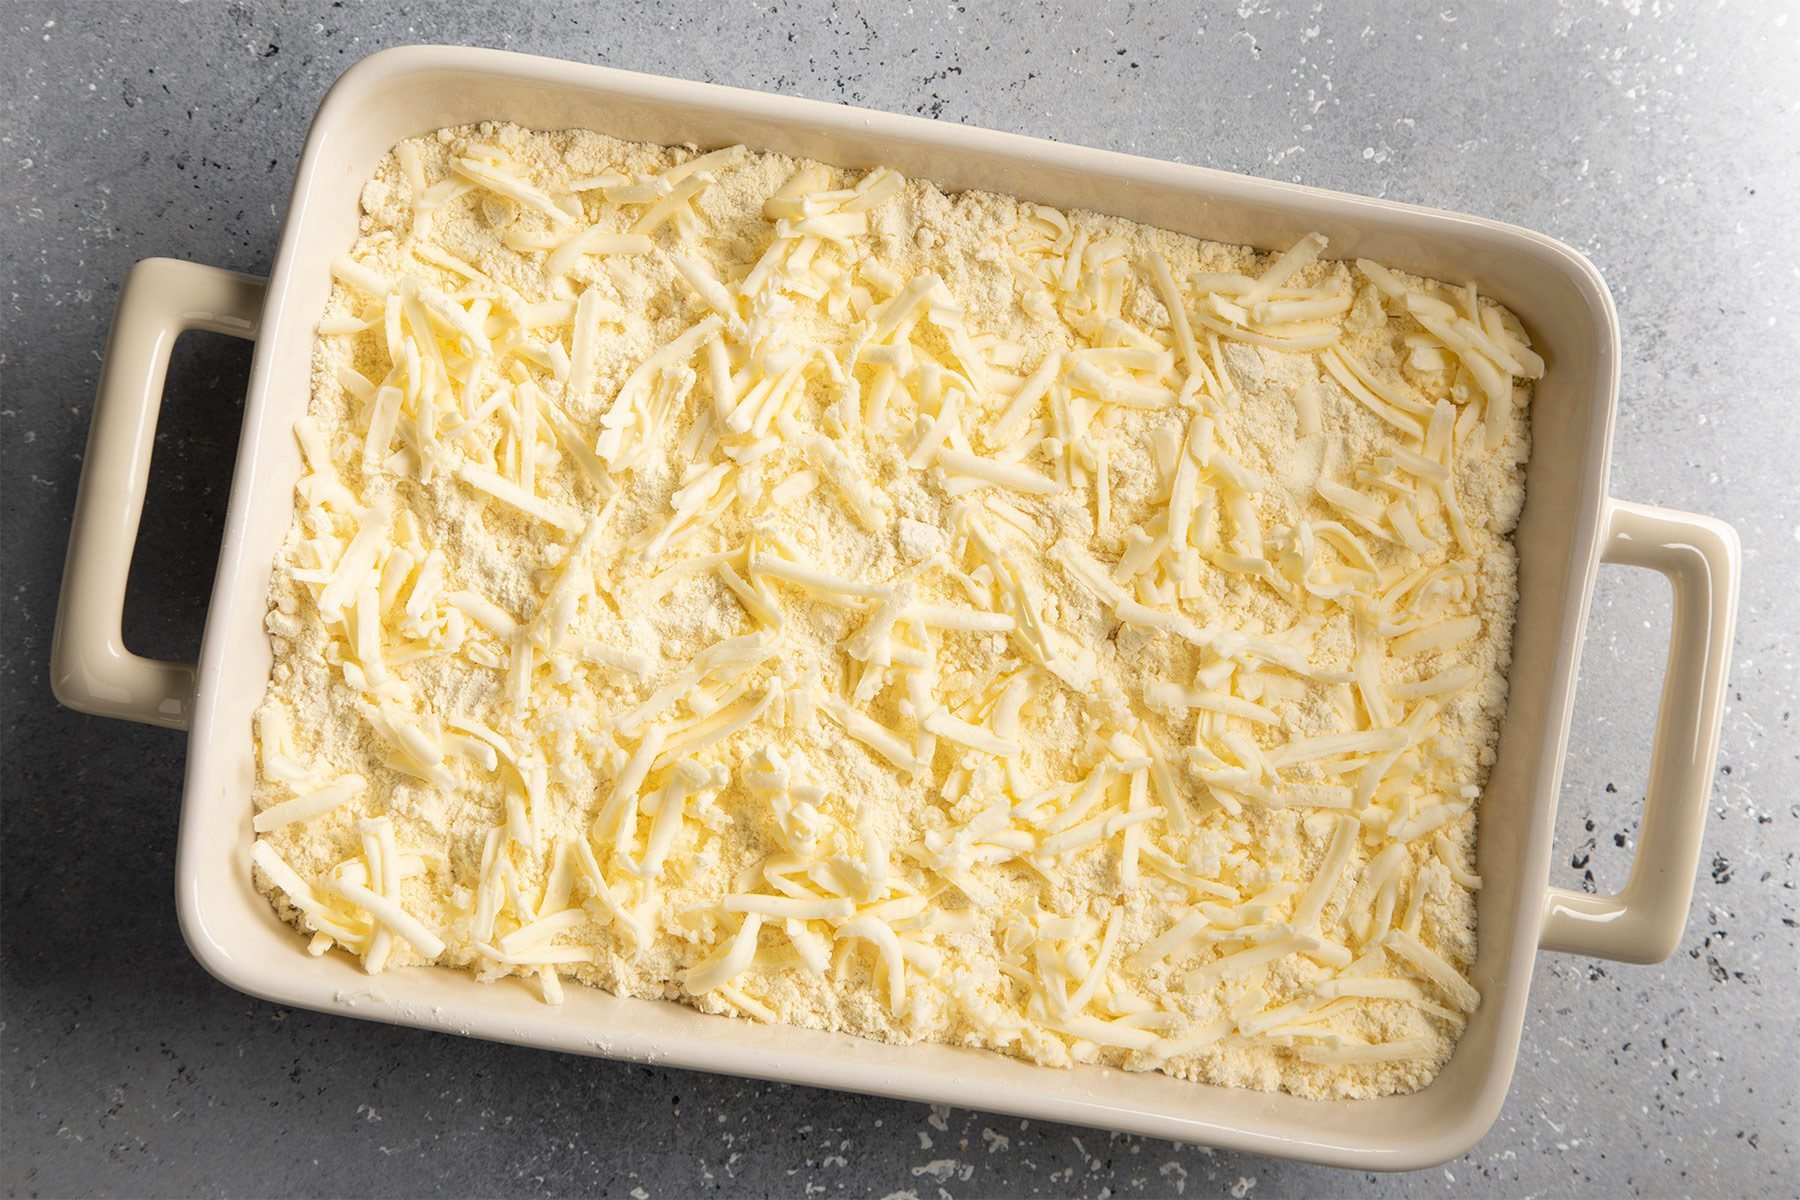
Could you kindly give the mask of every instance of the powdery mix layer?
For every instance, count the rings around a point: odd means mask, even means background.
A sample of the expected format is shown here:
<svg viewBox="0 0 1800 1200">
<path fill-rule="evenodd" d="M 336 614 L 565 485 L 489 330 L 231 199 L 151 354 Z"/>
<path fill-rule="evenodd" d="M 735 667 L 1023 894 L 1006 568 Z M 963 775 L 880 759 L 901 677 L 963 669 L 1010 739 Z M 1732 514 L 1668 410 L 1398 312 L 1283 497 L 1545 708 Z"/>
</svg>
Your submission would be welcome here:
<svg viewBox="0 0 1800 1200">
<path fill-rule="evenodd" d="M 1475 292 L 1320 256 L 1323 238 L 1268 256 L 1104 217 L 730 148 L 709 153 L 485 124 L 403 142 L 364 189 L 362 230 L 320 324 L 294 520 L 271 584 L 274 673 L 258 722 L 256 880 L 320 954 L 340 946 L 373 970 L 430 962 L 530 980 L 554 1004 L 564 979 L 713 1012 L 883 1038 L 988 1047 L 1052 1066 L 1086 1061 L 1313 1096 L 1367 1096 L 1422 1087 L 1440 1067 L 1473 1008 L 1475 811 L 1504 705 L 1529 385 L 1543 368 L 1514 318 Z"/>
</svg>

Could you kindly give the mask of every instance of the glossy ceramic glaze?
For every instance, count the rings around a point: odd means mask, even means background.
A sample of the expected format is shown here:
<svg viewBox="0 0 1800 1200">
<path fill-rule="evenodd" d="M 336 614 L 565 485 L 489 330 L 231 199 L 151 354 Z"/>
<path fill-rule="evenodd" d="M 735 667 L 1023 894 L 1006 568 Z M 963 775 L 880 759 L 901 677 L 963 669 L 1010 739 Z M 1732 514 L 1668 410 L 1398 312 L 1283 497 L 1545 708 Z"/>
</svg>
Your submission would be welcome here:
<svg viewBox="0 0 1800 1200">
<path fill-rule="evenodd" d="M 1718 521 L 1616 501 L 1605 493 L 1619 357 L 1613 304 L 1593 266 L 1562 243 L 1491 221 L 911 118 L 486 50 L 416 47 L 377 54 L 349 70 L 327 96 L 310 132 L 267 294 L 256 280 L 162 259 L 140 263 L 121 296 L 77 504 L 51 667 L 58 697 L 75 707 L 192 731 L 176 878 L 181 925 L 196 956 L 227 984 L 280 1003 L 563 1050 L 941 1102 L 1367 1169 L 1413 1169 L 1452 1158 L 1479 1139 L 1500 1109 L 1512 1070 L 1538 948 L 1649 962 L 1669 954 L 1685 921 L 1719 727 L 1739 568 L 1736 536 Z M 885 164 L 951 189 L 987 188 L 1062 207 L 1087 207 L 1204 238 L 1280 249 L 1311 229 L 1328 235 L 1331 257 L 1368 257 L 1436 279 L 1471 280 L 1521 317 L 1549 368 L 1535 395 L 1526 505 L 1519 529 L 1520 597 L 1508 713 L 1480 815 L 1477 985 L 1484 999 L 1445 1070 L 1421 1093 L 1359 1101 L 1312 1101 L 1098 1068 L 1050 1070 L 979 1050 L 882 1044 L 840 1035 L 705 1016 L 676 1003 L 625 999 L 575 986 L 555 1009 L 518 981 L 486 986 L 457 970 L 412 969 L 368 977 L 348 955 L 313 958 L 250 883 L 252 723 L 272 659 L 263 627 L 271 562 L 289 523 L 300 460 L 290 427 L 306 407 L 314 326 L 331 287 L 327 264 L 356 240 L 358 189 L 395 141 L 441 127 L 485 120 L 596 129 L 619 137 L 711 147 L 737 143 L 857 168 Z M 123 649 L 119 620 L 170 342 L 191 327 L 258 338 L 219 568 L 198 667 L 144 660 Z M 1596 572 L 1602 561 L 1649 567 L 1670 576 L 1675 596 L 1672 639 L 1637 858 L 1627 888 L 1615 897 L 1547 889 L 1550 840 L 1582 632 Z"/>
</svg>

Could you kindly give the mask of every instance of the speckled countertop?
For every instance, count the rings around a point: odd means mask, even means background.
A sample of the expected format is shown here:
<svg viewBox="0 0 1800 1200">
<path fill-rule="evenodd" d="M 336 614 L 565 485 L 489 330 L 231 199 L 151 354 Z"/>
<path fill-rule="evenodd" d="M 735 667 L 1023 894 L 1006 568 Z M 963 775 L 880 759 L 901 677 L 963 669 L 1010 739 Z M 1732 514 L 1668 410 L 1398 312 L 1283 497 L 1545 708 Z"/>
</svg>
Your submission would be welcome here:
<svg viewBox="0 0 1800 1200">
<path fill-rule="evenodd" d="M 715 0 L 668 7 L 294 3 L 7 5 L 0 14 L 4 239 L 0 244 L 0 572 L 4 798 L 0 802 L 0 1182 L 9 1195 L 291 1194 L 942 1195 L 1788 1194 L 1795 1181 L 1800 753 L 1800 338 L 1793 197 L 1800 186 L 1800 25 L 1775 4 L 1692 5 L 1240 4 L 1196 17 L 1186 4 L 1090 5 L 985 18 L 985 5 L 767 3 L 725 20 Z M 1613 473 L 1613 494 L 1720 515 L 1738 526 L 1745 548 L 1744 596 L 1730 707 L 1693 915 L 1677 956 L 1647 969 L 1547 956 L 1539 965 L 1517 1074 L 1503 1116 L 1482 1144 L 1445 1168 L 1395 1178 L 1357 1175 L 1002 1117 L 574 1058 L 278 1009 L 215 984 L 184 951 L 170 891 L 184 744 L 178 735 L 77 716 L 53 705 L 45 668 L 66 533 L 101 353 L 118 284 L 134 259 L 161 254 L 265 273 L 306 126 L 325 86 L 352 61 L 383 46 L 429 41 L 491 45 L 912 113 L 1493 216 L 1550 233 L 1589 254 L 1610 281 L 1624 327 L 1625 369 Z M 1669 611 L 1659 578 L 1610 568 L 1599 581 L 1559 818 L 1556 882 L 1615 888 L 1629 869 Z M 127 637 L 143 653 L 193 654 L 231 466 L 247 351 L 204 335 L 177 349 L 127 615 Z"/>
</svg>

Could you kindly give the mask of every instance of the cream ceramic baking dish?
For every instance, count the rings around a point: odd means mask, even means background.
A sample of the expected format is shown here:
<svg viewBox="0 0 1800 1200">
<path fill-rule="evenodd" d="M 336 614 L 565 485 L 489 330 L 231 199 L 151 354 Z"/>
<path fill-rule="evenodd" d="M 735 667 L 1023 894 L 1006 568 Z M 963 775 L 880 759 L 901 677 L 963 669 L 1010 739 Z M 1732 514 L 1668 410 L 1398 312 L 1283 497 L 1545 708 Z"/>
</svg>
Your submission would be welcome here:
<svg viewBox="0 0 1800 1200">
<path fill-rule="evenodd" d="M 1642 963 L 1667 957 L 1684 927 L 1718 739 L 1739 572 L 1737 537 L 1719 521 L 1617 501 L 1605 493 L 1620 354 L 1612 301 L 1594 267 L 1561 243 L 1490 221 L 906 117 L 485 50 L 415 47 L 376 54 L 347 71 L 325 99 L 310 132 L 270 281 L 167 260 L 140 262 L 123 287 L 97 400 L 61 596 L 52 672 L 57 697 L 76 709 L 191 730 L 177 873 L 179 919 L 194 954 L 226 984 L 279 1003 L 562 1050 L 949 1103 L 1365 1169 L 1414 1169 L 1454 1157 L 1481 1137 L 1499 1111 L 1515 1062 L 1535 953 L 1540 948 Z M 651 142 L 750 146 L 857 168 L 885 164 L 950 189 L 986 188 L 1062 207 L 1091 208 L 1208 239 L 1283 248 L 1311 229 L 1328 235 L 1332 256 L 1368 257 L 1435 279 L 1473 279 L 1523 320 L 1549 365 L 1533 403 L 1534 448 L 1518 542 L 1521 587 L 1508 714 L 1480 816 L 1477 985 L 1485 998 L 1443 1073 L 1418 1094 L 1357 1101 L 1313 1101 L 1091 1067 L 1062 1072 L 971 1049 L 881 1044 L 841 1035 L 704 1016 L 687 1007 L 576 988 L 553 1010 L 524 987 L 482 985 L 460 971 L 416 969 L 368 977 L 345 955 L 314 958 L 251 885 L 252 718 L 272 661 L 263 626 L 271 562 L 288 526 L 301 463 L 290 428 L 306 407 L 314 327 L 331 286 L 327 264 L 356 239 L 358 189 L 393 143 L 433 128 L 491 119 L 540 128 L 584 127 Z M 1599 563 L 1645 566 L 1668 575 L 1674 588 L 1673 629 L 1637 857 L 1624 892 L 1606 897 L 1546 887 L 1551 837 L 1577 661 Z M 125 650 L 120 632 L 126 574 L 142 506 L 163 376 L 173 339 L 193 328 L 257 339 L 219 567 L 198 666 L 145 660 Z"/>
</svg>

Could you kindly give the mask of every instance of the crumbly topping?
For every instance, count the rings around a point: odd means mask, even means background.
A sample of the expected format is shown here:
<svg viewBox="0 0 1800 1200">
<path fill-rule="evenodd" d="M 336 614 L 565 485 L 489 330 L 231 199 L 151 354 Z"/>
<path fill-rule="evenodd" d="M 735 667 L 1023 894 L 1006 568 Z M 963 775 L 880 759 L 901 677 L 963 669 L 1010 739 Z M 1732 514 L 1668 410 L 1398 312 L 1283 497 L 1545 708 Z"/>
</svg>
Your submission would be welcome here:
<svg viewBox="0 0 1800 1200">
<path fill-rule="evenodd" d="M 1428 1083 L 1473 1009 L 1475 811 L 1505 700 L 1529 383 L 1543 370 L 1515 318 L 1474 291 L 1327 258 L 1316 235 L 1277 255 L 1213 244 L 1113 218 L 729 148 L 709 153 L 484 124 L 402 142 L 363 190 L 364 223 L 320 325 L 294 523 L 275 567 L 268 624 L 276 665 L 258 721 L 257 880 L 288 919 L 375 970 L 430 961 L 534 981 L 553 1003 L 566 980 L 765 1021 L 991 1048 L 1053 1066 L 1087 1061 L 1306 1095 L 1367 1097 Z"/>
</svg>

